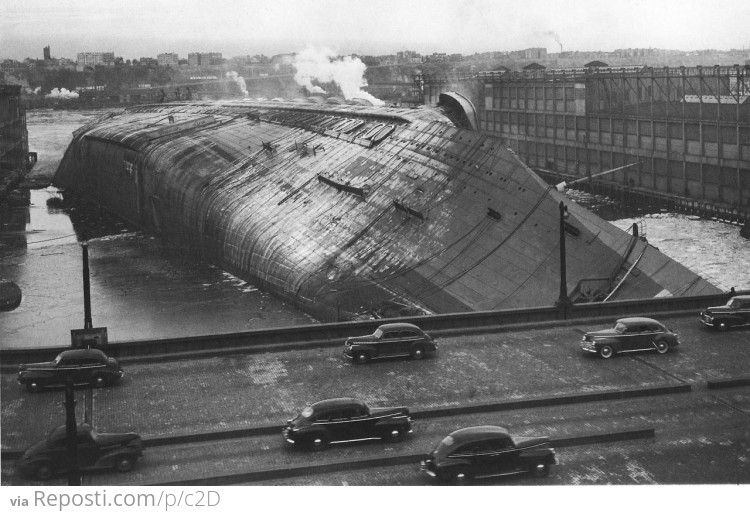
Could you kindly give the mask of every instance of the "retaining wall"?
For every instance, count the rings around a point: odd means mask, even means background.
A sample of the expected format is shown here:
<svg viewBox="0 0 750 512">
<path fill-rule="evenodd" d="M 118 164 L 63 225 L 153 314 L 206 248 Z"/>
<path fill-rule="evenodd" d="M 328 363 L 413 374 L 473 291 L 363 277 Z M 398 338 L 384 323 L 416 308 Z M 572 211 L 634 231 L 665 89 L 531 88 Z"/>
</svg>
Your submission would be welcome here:
<svg viewBox="0 0 750 512">
<path fill-rule="evenodd" d="M 399 318 L 398 320 L 417 324 L 424 330 L 443 335 L 504 330 L 519 330 L 586 322 L 594 319 L 611 320 L 621 317 L 645 315 L 655 317 L 682 314 L 696 314 L 707 306 L 724 304 L 733 293 L 714 294 L 714 295 L 578 304 L 564 309 L 552 307 L 459 313 Z M 227 334 L 161 339 L 152 339 L 109 343 L 105 349 L 109 356 L 125 359 L 172 359 L 226 354 L 309 348 L 320 346 L 335 346 L 348 337 L 371 333 L 378 325 L 398 319 L 357 321 L 254 330 Z M 0 364 L 5 370 L 14 369 L 19 363 L 51 360 L 67 346 L 0 350 Z M 750 294 L 749 290 L 734 294 Z"/>
</svg>

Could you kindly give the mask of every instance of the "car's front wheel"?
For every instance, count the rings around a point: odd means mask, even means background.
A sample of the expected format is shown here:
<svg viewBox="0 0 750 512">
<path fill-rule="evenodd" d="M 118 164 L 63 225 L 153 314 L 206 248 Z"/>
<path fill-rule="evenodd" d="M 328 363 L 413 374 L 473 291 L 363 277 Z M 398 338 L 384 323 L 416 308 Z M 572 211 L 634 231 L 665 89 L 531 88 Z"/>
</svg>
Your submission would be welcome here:
<svg viewBox="0 0 750 512">
<path fill-rule="evenodd" d="M 550 465 L 546 462 L 538 462 L 532 467 L 531 472 L 533 476 L 538 477 L 543 477 L 549 475 Z"/>
<path fill-rule="evenodd" d="M 667 353 L 669 349 L 669 345 L 665 341 L 661 340 L 656 343 L 656 349 L 659 354 L 663 354 Z"/>
<path fill-rule="evenodd" d="M 604 345 L 606 346 L 602 346 L 599 350 L 599 354 L 603 359 L 607 359 L 611 358 L 614 354 L 615 353 L 614 349 L 610 346 L 608 345 Z"/>
<path fill-rule="evenodd" d="M 35 477 L 39 480 L 45 481 L 51 479 L 56 473 L 56 469 L 53 463 L 49 461 L 42 461 L 36 465 L 34 472 Z"/>
<path fill-rule="evenodd" d="M 38 381 L 34 380 L 30 380 L 26 385 L 27 389 L 32 392 L 37 392 L 41 390 L 41 385 Z"/>
<path fill-rule="evenodd" d="M 451 476 L 450 481 L 454 483 L 462 483 L 467 482 L 473 479 L 473 474 L 469 468 L 459 468 L 453 472 Z"/>
<path fill-rule="evenodd" d="M 134 466 L 135 462 L 134 456 L 130 455 L 121 455 L 116 459 L 115 463 L 115 467 L 117 471 L 122 472 L 128 472 L 132 470 Z"/>
<path fill-rule="evenodd" d="M 726 321 L 722 320 L 715 320 L 713 324 L 714 328 L 715 328 L 720 331 L 726 331 L 729 327 Z"/>
<path fill-rule="evenodd" d="M 447 483 L 455 483 L 465 481 L 471 479 L 473 475 L 469 472 L 468 468 L 453 468 L 437 472 L 437 476 L 440 481 Z"/>
<path fill-rule="evenodd" d="M 100 388 L 105 387 L 108 381 L 106 376 L 102 375 L 94 375 L 92 378 L 91 383 L 93 387 L 98 388 Z"/>
<path fill-rule="evenodd" d="M 420 346 L 419 347 L 415 347 L 412 352 L 412 358 L 416 360 L 420 360 L 424 358 L 424 348 Z"/>
<path fill-rule="evenodd" d="M 366 364 L 370 361 L 370 357 L 367 353 L 363 352 L 359 352 L 354 355 L 354 359 L 357 364 Z"/>
<path fill-rule="evenodd" d="M 316 434 L 308 438 L 306 443 L 308 450 L 313 451 L 321 451 L 325 450 L 328 446 L 329 442 L 328 438 L 323 434 Z"/>
<path fill-rule="evenodd" d="M 390 442 L 398 442 L 403 441 L 406 435 L 406 431 L 400 427 L 394 427 L 390 429 L 382 436 L 383 440 Z"/>
</svg>

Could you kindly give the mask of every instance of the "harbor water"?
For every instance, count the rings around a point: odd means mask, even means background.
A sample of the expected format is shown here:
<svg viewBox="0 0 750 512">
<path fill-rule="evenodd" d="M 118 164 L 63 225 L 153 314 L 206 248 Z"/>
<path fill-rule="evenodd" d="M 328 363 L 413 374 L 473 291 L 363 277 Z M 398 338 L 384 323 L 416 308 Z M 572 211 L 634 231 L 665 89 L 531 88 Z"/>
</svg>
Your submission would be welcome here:
<svg viewBox="0 0 750 512">
<path fill-rule="evenodd" d="M 21 305 L 13 311 L 0 312 L 0 347 L 64 346 L 70 343 L 70 330 L 83 328 L 82 249 L 78 241 L 88 238 L 93 327 L 107 327 L 110 342 L 209 334 L 311 323 L 316 321 L 291 305 L 177 248 L 169 246 L 151 234 L 142 232 L 89 203 L 72 201 L 52 186 L 29 191 L 29 207 L 6 208 L 0 212 L 0 278 L 13 280 L 22 288 L 23 298 Z M 750 289 L 750 240 L 740 237 L 740 227 L 666 211 L 633 210 L 603 197 L 571 191 L 572 198 L 624 230 L 636 223 L 652 245 L 721 288 Z M 38 152 L 38 162 L 32 173 L 32 181 L 43 182 L 52 175 L 72 137 L 72 131 L 105 112 L 46 110 L 27 112 L 30 151 Z"/>
</svg>

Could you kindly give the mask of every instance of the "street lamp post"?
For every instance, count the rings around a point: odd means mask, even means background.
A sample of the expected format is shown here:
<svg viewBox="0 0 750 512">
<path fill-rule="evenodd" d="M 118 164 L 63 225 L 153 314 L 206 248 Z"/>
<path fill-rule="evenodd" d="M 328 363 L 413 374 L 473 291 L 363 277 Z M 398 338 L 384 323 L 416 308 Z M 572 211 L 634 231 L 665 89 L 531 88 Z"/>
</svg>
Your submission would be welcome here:
<svg viewBox="0 0 750 512">
<path fill-rule="evenodd" d="M 88 254 L 88 243 L 85 237 L 81 244 L 83 251 L 83 270 L 84 304 L 85 313 L 84 324 L 84 329 L 93 329 L 91 310 L 90 288 Z"/>
<path fill-rule="evenodd" d="M 68 481 L 68 486 L 81 486 L 81 480 L 78 461 L 77 438 L 77 424 L 75 414 L 75 406 L 76 402 L 74 396 L 73 382 L 72 378 L 68 376 L 65 387 L 65 399 L 64 403 L 66 416 L 66 442 Z"/>
<path fill-rule="evenodd" d="M 566 259 L 565 230 L 565 220 L 568 215 L 568 210 L 563 201 L 560 201 L 559 206 L 559 236 L 560 258 L 560 288 L 558 301 L 557 305 L 560 309 L 564 318 L 566 318 L 570 302 L 568 295 L 567 286 Z"/>
</svg>

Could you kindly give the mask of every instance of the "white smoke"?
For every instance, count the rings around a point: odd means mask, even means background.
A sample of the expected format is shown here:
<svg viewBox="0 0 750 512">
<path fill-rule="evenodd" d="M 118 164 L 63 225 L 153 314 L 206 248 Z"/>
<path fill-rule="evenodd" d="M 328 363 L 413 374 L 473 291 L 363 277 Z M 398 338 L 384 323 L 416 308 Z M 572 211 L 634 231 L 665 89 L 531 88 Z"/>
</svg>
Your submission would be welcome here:
<svg viewBox="0 0 750 512">
<path fill-rule="evenodd" d="M 46 98 L 59 99 L 64 99 L 66 100 L 71 99 L 75 99 L 79 98 L 79 94 L 75 92 L 67 90 L 66 88 L 54 88 L 50 93 L 45 96 Z"/>
<path fill-rule="evenodd" d="M 324 47 L 319 49 L 309 46 L 296 55 L 293 64 L 296 70 L 295 81 L 312 93 L 326 93 L 320 86 L 313 85 L 312 81 L 317 80 L 321 82 L 335 82 L 340 88 L 344 96 L 348 100 L 356 98 L 366 99 L 374 105 L 384 105 L 384 102 L 360 89 L 367 85 L 364 75 L 367 66 L 358 58 L 349 56 L 339 58 L 329 49 Z"/>
<path fill-rule="evenodd" d="M 226 73 L 226 77 L 231 79 L 237 83 L 240 89 L 246 97 L 248 93 L 245 80 L 235 71 L 229 71 Z"/>
<path fill-rule="evenodd" d="M 33 94 L 37 95 L 40 93 L 41 89 L 41 87 L 38 87 L 32 90 L 30 87 L 26 87 L 24 91 L 28 94 Z"/>
</svg>

